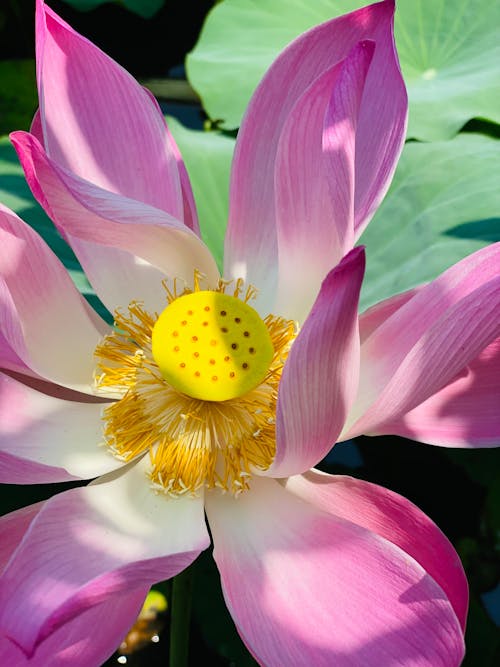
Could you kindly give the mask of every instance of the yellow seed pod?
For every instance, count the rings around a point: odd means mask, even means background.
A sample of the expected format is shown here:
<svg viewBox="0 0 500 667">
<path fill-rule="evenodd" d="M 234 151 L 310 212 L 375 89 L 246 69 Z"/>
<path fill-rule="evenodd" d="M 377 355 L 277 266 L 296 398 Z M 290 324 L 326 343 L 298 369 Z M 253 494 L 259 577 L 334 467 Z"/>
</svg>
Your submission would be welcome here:
<svg viewBox="0 0 500 667">
<path fill-rule="evenodd" d="M 224 401 L 241 396 L 258 386 L 265 378 L 274 354 L 273 344 L 265 323 L 253 308 L 236 297 L 213 291 L 199 291 L 178 298 L 167 306 L 155 323 L 152 334 L 152 354 L 165 380 L 177 390 L 194 398 L 209 401 Z"/>
</svg>

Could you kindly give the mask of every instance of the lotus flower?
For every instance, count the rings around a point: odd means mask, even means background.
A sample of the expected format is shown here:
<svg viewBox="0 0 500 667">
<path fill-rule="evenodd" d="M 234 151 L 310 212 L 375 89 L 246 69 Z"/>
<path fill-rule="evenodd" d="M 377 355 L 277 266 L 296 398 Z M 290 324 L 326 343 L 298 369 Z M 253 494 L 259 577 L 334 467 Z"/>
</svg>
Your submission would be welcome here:
<svg viewBox="0 0 500 667">
<path fill-rule="evenodd" d="M 246 645 L 261 665 L 459 665 L 462 657 L 468 586 L 458 557 L 441 531 L 411 502 L 377 485 L 311 470 L 338 439 L 361 433 L 401 433 L 444 445 L 492 444 L 500 433 L 491 388 L 498 369 L 498 287 L 498 245 L 476 252 L 428 285 L 383 302 L 358 317 L 358 298 L 364 270 L 364 250 L 353 246 L 386 191 L 404 140 L 407 103 L 393 42 L 393 2 L 381 2 L 318 26 L 292 43 L 273 64 L 254 95 L 238 138 L 232 173 L 224 281 L 201 239 L 188 175 L 155 101 L 122 69 L 38 0 L 36 37 L 40 108 L 30 132 L 11 135 L 33 192 L 77 256 L 98 296 L 115 316 L 116 327 L 107 326 L 78 293 L 62 265 L 32 229 L 6 208 L 1 208 L 1 404 L 2 481 L 17 483 L 94 480 L 2 518 L 0 649 L 3 665 L 98 665 L 110 655 L 132 623 L 151 584 L 181 572 L 210 544 L 203 513 L 208 517 L 226 603 Z"/>
</svg>

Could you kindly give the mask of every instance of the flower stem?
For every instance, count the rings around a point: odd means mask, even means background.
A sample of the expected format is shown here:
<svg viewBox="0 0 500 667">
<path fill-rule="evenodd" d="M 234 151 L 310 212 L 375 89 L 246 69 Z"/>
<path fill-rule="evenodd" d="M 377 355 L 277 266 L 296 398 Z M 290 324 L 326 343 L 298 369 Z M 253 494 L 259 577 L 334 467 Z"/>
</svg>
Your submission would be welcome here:
<svg viewBox="0 0 500 667">
<path fill-rule="evenodd" d="M 191 601 L 193 585 L 193 570 L 189 567 L 173 578 L 171 601 L 170 628 L 170 640 L 169 667 L 187 667 L 188 663 L 190 621 L 191 607 Z"/>
</svg>

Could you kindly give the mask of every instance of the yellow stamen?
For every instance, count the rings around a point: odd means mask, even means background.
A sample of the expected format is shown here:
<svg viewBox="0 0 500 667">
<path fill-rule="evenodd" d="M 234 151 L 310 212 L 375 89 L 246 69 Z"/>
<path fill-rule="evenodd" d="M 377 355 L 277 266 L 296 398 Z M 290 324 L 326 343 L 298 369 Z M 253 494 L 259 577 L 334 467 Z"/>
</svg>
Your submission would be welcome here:
<svg viewBox="0 0 500 667">
<path fill-rule="evenodd" d="M 129 461 L 149 451 L 152 464 L 151 478 L 154 488 L 172 495 L 193 494 L 203 487 L 219 487 L 237 495 L 249 487 L 249 478 L 255 469 L 265 470 L 272 463 L 275 452 L 274 424 L 279 380 L 290 345 L 296 334 L 295 323 L 270 315 L 263 320 L 246 302 L 255 294 L 251 287 L 241 300 L 242 282 L 238 280 L 232 296 L 225 293 L 230 284 L 221 281 L 216 291 L 200 290 L 197 275 L 194 292 L 185 289 L 180 293 L 167 291 L 169 305 L 160 316 L 148 314 L 139 303 L 131 303 L 127 313 L 116 312 L 115 329 L 96 349 L 97 362 L 96 385 L 99 391 L 118 400 L 108 405 L 104 411 L 106 441 L 113 454 L 122 460 Z M 191 383 L 181 383 L 185 368 L 191 373 Z M 176 376 L 175 363 L 186 363 Z M 199 347 L 190 339 L 198 336 Z M 228 364 L 226 374 L 218 370 Z M 231 329 L 224 322 L 232 318 Z M 216 382 L 211 379 L 215 374 L 221 380 Z M 179 332 L 174 341 L 173 331 Z M 237 342 L 236 350 L 230 346 Z"/>
</svg>

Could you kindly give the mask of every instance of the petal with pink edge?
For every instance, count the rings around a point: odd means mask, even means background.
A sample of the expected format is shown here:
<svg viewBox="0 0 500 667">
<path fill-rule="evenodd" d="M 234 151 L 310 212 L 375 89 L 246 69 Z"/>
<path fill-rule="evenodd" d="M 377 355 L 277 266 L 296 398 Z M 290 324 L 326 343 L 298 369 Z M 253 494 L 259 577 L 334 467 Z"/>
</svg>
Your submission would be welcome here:
<svg viewBox="0 0 500 667">
<path fill-rule="evenodd" d="M 393 434 L 436 445 L 451 447 L 495 447 L 500 445 L 500 338 L 487 347 L 446 386 L 415 408 L 397 419 L 380 425 L 375 428 L 372 435 Z"/>
<path fill-rule="evenodd" d="M 112 473 L 108 481 L 104 477 L 99 483 L 70 490 L 46 501 L 11 559 L 0 580 L 1 598 L 6 601 L 0 614 L 1 632 L 19 646 L 29 658 L 43 641 L 64 624 L 91 608 L 108 600 L 112 596 L 147 587 L 153 583 L 173 576 L 189 565 L 209 542 L 203 514 L 203 498 L 172 498 L 153 492 L 148 479 L 149 460 L 147 456 L 142 461 L 130 467 L 122 474 Z"/>
<path fill-rule="evenodd" d="M 184 224 L 195 232 L 200 237 L 200 231 L 196 205 L 188 173 L 180 151 L 174 138 L 164 118 L 163 113 L 159 104 L 153 93 L 146 88 L 143 88 L 156 108 L 159 114 L 165 122 L 165 127 L 170 144 L 176 160 L 179 174 L 183 203 L 183 218 Z M 32 129 L 29 130 L 33 133 Z"/>
<path fill-rule="evenodd" d="M 183 200 L 176 155 L 165 127 L 164 119 L 143 88 L 121 67 L 88 40 L 81 36 L 44 4 L 43 0 L 37 0 L 36 55 L 42 131 L 47 152 L 55 162 L 98 186 L 159 208 L 180 219 L 183 217 Z"/>
<path fill-rule="evenodd" d="M 78 616 L 57 629 L 41 642 L 31 657 L 27 657 L 20 647 L 8 638 L 0 635 L 0 664 L 18 667 L 88 667 L 92 665 L 101 665 L 117 648 L 137 617 L 148 590 L 146 586 L 118 595 L 114 595 L 101 604 L 88 609 Z"/>
<path fill-rule="evenodd" d="M 96 346 L 109 327 L 99 320 L 76 289 L 63 266 L 41 238 L 13 212 L 0 204 L 0 240 L 2 251 L 0 258 L 0 317 L 3 336 L 13 352 L 35 373 L 50 380 L 85 392 L 91 390 L 94 366 L 93 354 Z"/>
<path fill-rule="evenodd" d="M 80 403 L 47 395 L 7 375 L 0 373 L 0 449 L 2 454 L 12 457 L 19 465 L 14 470 L 0 469 L 0 483 L 35 483 L 60 481 L 77 478 L 90 479 L 109 472 L 123 465 L 108 452 L 103 441 L 102 403 Z M 45 475 L 43 480 L 39 475 Z"/>
<path fill-rule="evenodd" d="M 356 133 L 355 196 L 355 226 L 358 236 L 373 214 L 390 183 L 404 140 L 407 111 L 407 98 L 397 59 L 393 38 L 394 1 L 387 1 L 374 4 L 315 27 L 291 43 L 272 64 L 252 97 L 238 135 L 231 178 L 229 223 L 226 241 L 225 275 L 239 277 L 265 288 L 272 306 L 272 291 L 276 289 L 278 253 L 276 233 L 274 175 L 278 143 L 284 124 L 294 105 L 309 86 L 327 70 L 344 59 L 355 45 L 364 40 L 373 40 L 377 45 L 365 86 Z"/>
<path fill-rule="evenodd" d="M 453 266 L 435 280 L 424 287 L 380 326 L 361 345 L 361 364 L 360 389 L 343 437 L 352 437 L 356 434 L 372 432 L 380 424 L 397 419 L 420 404 L 447 384 L 486 347 L 500 334 L 499 306 L 500 294 L 500 278 L 498 274 L 498 262 L 500 258 L 500 242 L 482 249 Z"/>
<path fill-rule="evenodd" d="M 312 84 L 293 107 L 283 127 L 277 149 L 275 180 L 277 233 L 279 254 L 279 280 L 277 301 L 275 310 L 284 316 L 302 322 L 315 299 L 322 281 L 332 266 L 338 263 L 344 254 L 352 248 L 354 232 L 354 173 L 356 124 L 365 81 L 375 46 L 373 42 L 361 42 L 350 53 L 345 60 L 328 70 Z"/>
<path fill-rule="evenodd" d="M 275 460 L 264 474 L 268 476 L 281 477 L 302 472 L 314 465 L 325 456 L 337 439 L 356 393 L 359 369 L 359 340 L 357 306 L 365 265 L 364 249 L 360 247 L 351 251 L 336 268 L 332 270 L 323 283 L 320 293 L 305 323 L 293 344 L 282 374 L 278 396 L 276 427 L 277 446 Z"/>
<path fill-rule="evenodd" d="M 302 475 L 289 478 L 285 485 L 288 490 L 322 510 L 357 524 L 384 538 L 397 546 L 419 563 L 445 592 L 453 607 L 463 629 L 466 621 L 468 602 L 468 584 L 460 559 L 450 542 L 437 526 L 416 506 L 405 498 L 380 486 L 347 476 L 331 475 L 315 470 L 311 470 Z"/>
<path fill-rule="evenodd" d="M 132 199 L 103 190 L 61 168 L 47 156 L 36 138 L 24 132 L 15 132 L 11 136 L 33 193 L 73 248 L 97 294 L 111 311 L 137 300 L 144 301 L 148 308 L 161 311 L 166 306 L 165 291 L 161 283 L 165 277 L 182 279 L 188 284 L 192 283 L 195 269 L 201 272 L 211 284 L 216 283 L 219 274 L 214 260 L 203 242 L 186 226 L 165 212 Z"/>
<path fill-rule="evenodd" d="M 290 493 L 275 480 L 253 478 L 251 490 L 236 499 L 217 493 L 208 494 L 206 507 L 215 547 L 214 554 L 221 576 L 226 603 L 244 641 L 260 663 L 272 667 L 314 665 L 320 667 L 354 667 L 395 667 L 402 664 L 414 667 L 457 667 L 464 653 L 463 635 L 455 613 L 442 589 L 416 561 L 396 546 L 372 532 L 341 518 L 319 510 Z"/>
</svg>

